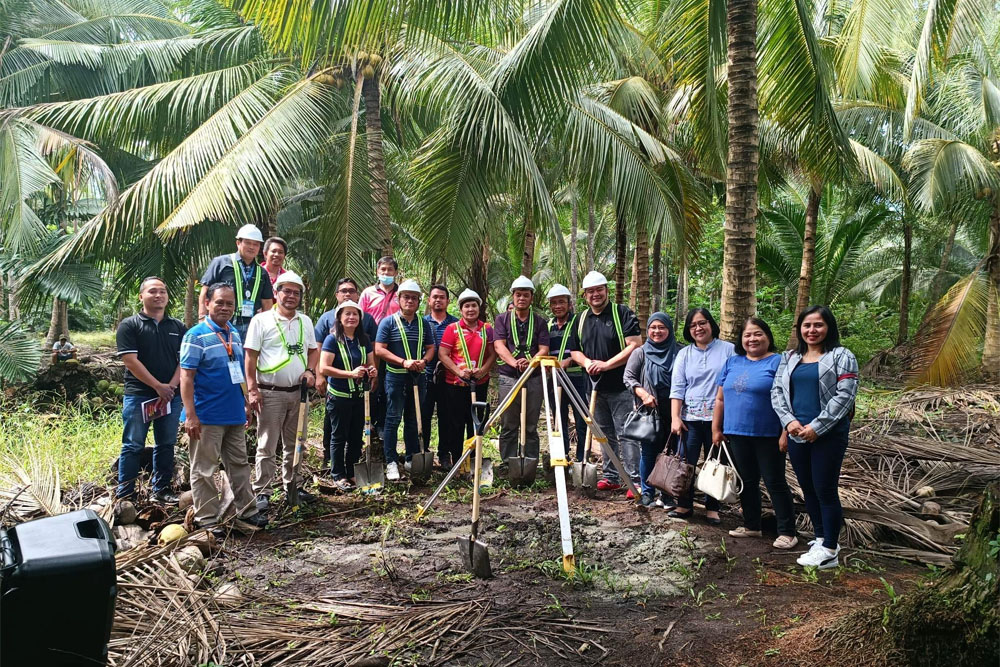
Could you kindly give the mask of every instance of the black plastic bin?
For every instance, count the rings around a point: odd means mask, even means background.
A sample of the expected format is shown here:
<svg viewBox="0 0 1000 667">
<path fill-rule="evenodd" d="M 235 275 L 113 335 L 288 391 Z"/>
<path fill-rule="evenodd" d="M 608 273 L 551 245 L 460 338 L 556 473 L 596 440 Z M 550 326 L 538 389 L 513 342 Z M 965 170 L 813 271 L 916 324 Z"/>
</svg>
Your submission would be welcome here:
<svg viewBox="0 0 1000 667">
<path fill-rule="evenodd" d="M 72 513 L 30 521 L 0 532 L 0 667 L 51 667 L 105 665 L 116 596 L 115 542 L 108 525 L 92 510 L 81 510 Z"/>
</svg>

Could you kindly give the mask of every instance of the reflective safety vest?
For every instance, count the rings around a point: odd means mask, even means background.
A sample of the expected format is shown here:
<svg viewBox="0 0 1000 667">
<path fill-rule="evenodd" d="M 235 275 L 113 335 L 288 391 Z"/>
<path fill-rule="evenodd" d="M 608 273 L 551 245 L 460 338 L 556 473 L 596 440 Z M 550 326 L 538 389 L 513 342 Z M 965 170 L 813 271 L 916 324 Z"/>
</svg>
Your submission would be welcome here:
<svg viewBox="0 0 1000 667">
<path fill-rule="evenodd" d="M 236 315 L 240 317 L 241 307 L 244 300 L 249 300 L 255 303 L 257 298 L 261 281 L 261 276 L 263 272 L 262 267 L 254 261 L 254 284 L 251 292 L 249 296 L 244 293 L 243 280 L 242 263 L 238 258 L 238 253 L 231 254 L 231 260 L 234 272 L 235 290 L 237 296 Z"/>
<path fill-rule="evenodd" d="M 327 386 L 327 394 L 333 396 L 343 398 L 355 398 L 361 395 L 361 391 L 355 378 L 346 378 L 349 390 L 348 392 L 344 392 L 334 389 L 332 382 L 328 381 Z M 354 359 L 345 343 L 338 338 L 337 343 L 343 370 L 347 371 L 357 368 L 354 364 Z M 361 365 L 364 356 L 364 352 L 359 345 L 358 365 Z M 329 378 L 332 380 L 341 378 Z"/>
<path fill-rule="evenodd" d="M 514 349 L 512 353 L 515 357 L 520 353 L 524 352 L 525 358 L 531 360 L 531 355 L 529 351 L 532 345 L 534 338 L 535 329 L 534 324 L 534 312 L 533 307 L 529 308 L 527 338 L 523 346 L 520 342 L 517 331 L 517 316 L 514 311 L 510 311 L 510 329 L 514 344 Z M 498 357 L 497 362 L 498 365 L 506 365 L 503 359 Z"/>
<path fill-rule="evenodd" d="M 289 345 L 284 334 L 282 325 L 278 322 L 278 316 L 276 311 L 272 311 L 274 323 L 284 352 L 284 357 L 274 365 L 268 368 L 262 368 L 258 366 L 258 372 L 268 374 L 276 372 L 290 363 L 293 356 L 297 357 L 301 360 L 304 369 L 308 367 L 303 343 L 304 337 L 304 327 L 302 317 L 298 317 L 299 330 L 297 343 Z"/>
<path fill-rule="evenodd" d="M 424 320 L 420 317 L 416 315 L 414 316 L 418 324 L 418 328 L 417 351 L 421 356 L 411 356 L 411 352 L 408 339 L 406 334 L 401 316 L 398 313 L 393 315 L 398 330 L 401 338 L 404 352 L 404 359 L 414 360 L 422 357 L 424 334 Z M 397 368 L 387 363 L 386 370 L 393 373 L 402 374 L 410 372 L 401 367 Z"/>
<path fill-rule="evenodd" d="M 461 326 L 461 322 L 454 323 L 461 350 L 467 367 L 472 369 L 472 363 L 470 357 L 469 350 Z M 482 343 L 477 364 L 474 368 L 478 369 L 482 367 L 485 356 L 487 341 L 485 328 L 485 324 L 481 324 L 478 334 L 480 336 Z"/>
<path fill-rule="evenodd" d="M 619 341 L 621 350 L 624 350 L 626 346 L 617 303 L 609 302 L 607 307 L 612 307 L 613 322 Z M 584 323 L 587 315 L 591 312 L 589 308 L 579 317 L 578 336 L 582 352 L 583 342 Z"/>
<path fill-rule="evenodd" d="M 576 320 L 578 315 L 574 314 L 563 330 L 561 342 L 557 355 L 557 360 L 560 362 L 565 359 L 568 338 Z M 583 368 L 575 363 L 565 370 L 569 373 L 578 372 L 582 372 Z M 549 320 L 550 331 L 555 322 L 555 318 Z"/>
</svg>

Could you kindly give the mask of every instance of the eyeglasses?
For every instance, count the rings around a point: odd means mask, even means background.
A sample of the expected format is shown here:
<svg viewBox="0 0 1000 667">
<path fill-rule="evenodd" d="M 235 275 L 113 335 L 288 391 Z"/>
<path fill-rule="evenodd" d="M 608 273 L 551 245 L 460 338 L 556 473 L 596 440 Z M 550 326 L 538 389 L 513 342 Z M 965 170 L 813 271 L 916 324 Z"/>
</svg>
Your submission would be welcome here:
<svg viewBox="0 0 1000 667">
<path fill-rule="evenodd" d="M 301 296 L 302 292 L 300 290 L 296 290 L 284 288 L 277 290 L 281 293 L 291 296 Z"/>
<path fill-rule="evenodd" d="M 357 293 L 357 288 L 349 287 L 351 288 L 341 288 L 337 290 L 337 293 L 346 294 Z"/>
<path fill-rule="evenodd" d="M 709 326 L 709 323 L 705 320 L 700 321 L 692 322 L 689 328 L 691 330 L 707 327 Z"/>
</svg>

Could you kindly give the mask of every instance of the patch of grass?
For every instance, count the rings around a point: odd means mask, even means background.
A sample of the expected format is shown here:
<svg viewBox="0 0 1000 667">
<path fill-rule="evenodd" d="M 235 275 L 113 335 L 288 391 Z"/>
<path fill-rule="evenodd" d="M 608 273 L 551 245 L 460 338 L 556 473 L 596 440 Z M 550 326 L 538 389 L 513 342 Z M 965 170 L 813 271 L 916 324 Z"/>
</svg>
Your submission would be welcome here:
<svg viewBox="0 0 1000 667">
<path fill-rule="evenodd" d="M 120 413 L 97 410 L 93 411 L 73 405 L 64 405 L 58 413 L 39 413 L 31 403 L 0 405 L 4 416 L 0 421 L 0 473 L 9 473 L 10 469 L 3 459 L 9 457 L 25 465 L 29 451 L 36 458 L 58 465 L 61 485 L 66 488 L 86 481 L 104 485 L 110 472 L 110 467 L 120 452 L 122 429 Z M 152 428 L 148 437 L 152 438 Z"/>
</svg>

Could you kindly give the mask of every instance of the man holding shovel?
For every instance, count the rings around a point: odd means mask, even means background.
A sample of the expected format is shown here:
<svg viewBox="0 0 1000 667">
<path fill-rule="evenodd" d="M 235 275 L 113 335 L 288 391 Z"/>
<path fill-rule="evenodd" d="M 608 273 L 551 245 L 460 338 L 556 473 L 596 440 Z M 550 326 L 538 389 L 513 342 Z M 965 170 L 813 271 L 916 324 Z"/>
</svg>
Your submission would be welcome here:
<svg viewBox="0 0 1000 667">
<path fill-rule="evenodd" d="M 584 277 L 582 286 L 589 309 L 580 314 L 578 323 L 571 329 L 568 343 L 573 361 L 582 366 L 594 385 L 594 419 L 607 438 L 612 451 L 619 456 L 628 475 L 638 482 L 639 451 L 635 443 L 627 442 L 623 456 L 620 437 L 625 418 L 633 408 L 633 401 L 624 384 L 624 368 L 630 354 L 641 345 L 638 319 L 627 306 L 610 302 L 606 276 L 594 270 Z M 613 491 L 622 488 L 622 480 L 608 458 L 603 459 L 603 478 L 597 483 L 597 489 Z"/>
<path fill-rule="evenodd" d="M 422 292 L 415 280 L 406 280 L 398 287 L 399 312 L 383 319 L 379 326 L 375 344 L 375 355 L 386 363 L 385 386 L 387 405 L 383 436 L 383 446 L 386 463 L 386 480 L 397 481 L 400 477 L 398 465 L 399 456 L 397 450 L 398 428 L 402 420 L 404 428 L 404 443 L 407 461 L 422 449 L 418 426 L 420 404 L 425 390 L 425 368 L 434 357 L 434 343 L 429 323 L 417 314 Z"/>
<path fill-rule="evenodd" d="M 549 321 L 550 349 L 568 375 L 575 390 L 585 402 L 589 401 L 591 386 L 583 368 L 574 362 L 571 356 L 573 348 L 569 346 L 570 332 L 577 323 L 578 317 L 573 311 L 572 295 L 567 287 L 557 283 L 546 293 L 552 317 Z M 577 462 L 586 462 L 590 452 L 586 452 L 587 428 L 583 414 L 573 406 L 573 410 L 577 441 L 576 458 Z M 568 456 L 570 450 L 568 420 L 570 401 L 564 398 L 560 405 L 563 441 Z"/>
<path fill-rule="evenodd" d="M 549 354 L 549 335 L 547 323 L 532 307 L 535 289 L 533 282 L 525 276 L 520 276 L 513 281 L 510 288 L 513 309 L 499 315 L 494 325 L 495 340 L 494 346 L 499 359 L 499 396 L 506 397 L 514 387 L 518 379 L 528 367 L 533 356 Z M 535 372 L 524 386 L 520 395 L 514 397 L 510 406 L 502 415 L 499 442 L 501 457 L 504 461 L 522 456 L 538 460 L 539 450 L 538 421 L 543 398 L 541 374 Z M 523 434 L 524 452 L 519 452 L 518 437 L 523 422 L 525 428 Z"/>
<path fill-rule="evenodd" d="M 319 353 L 312 322 L 309 317 L 297 311 L 304 292 L 304 283 L 296 273 L 287 270 L 275 280 L 277 303 L 274 309 L 255 315 L 249 326 L 244 347 L 246 355 L 245 365 L 250 409 L 258 415 L 258 438 L 253 485 L 258 510 L 265 511 L 269 506 L 269 490 L 276 474 L 275 455 L 280 439 L 282 447 L 282 481 L 284 490 L 298 489 L 302 482 L 294 463 L 302 382 L 315 387 Z M 300 490 L 297 498 L 302 502 L 312 501 L 312 495 Z"/>
<path fill-rule="evenodd" d="M 205 287 L 203 308 L 208 312 L 206 318 L 185 333 L 180 351 L 181 395 L 186 415 L 185 429 L 190 439 L 190 477 L 196 521 L 200 527 L 212 527 L 221 520 L 223 509 L 214 477 L 222 460 L 233 495 L 237 515 L 236 526 L 247 533 L 266 526 L 266 517 L 258 511 L 252 493 L 246 450 L 246 419 L 245 386 L 242 342 L 235 328 L 229 321 L 236 309 L 237 298 L 233 287 L 227 283 L 216 283 Z"/>
</svg>

